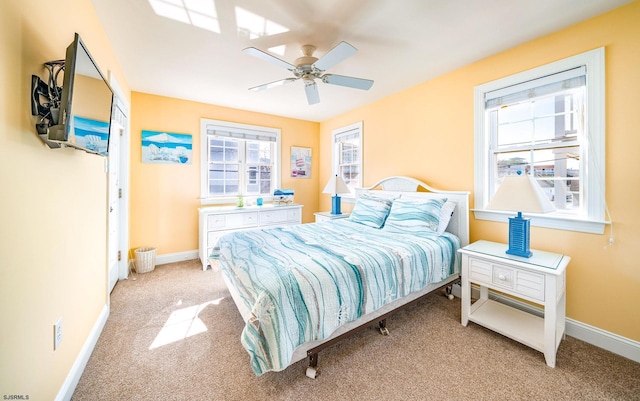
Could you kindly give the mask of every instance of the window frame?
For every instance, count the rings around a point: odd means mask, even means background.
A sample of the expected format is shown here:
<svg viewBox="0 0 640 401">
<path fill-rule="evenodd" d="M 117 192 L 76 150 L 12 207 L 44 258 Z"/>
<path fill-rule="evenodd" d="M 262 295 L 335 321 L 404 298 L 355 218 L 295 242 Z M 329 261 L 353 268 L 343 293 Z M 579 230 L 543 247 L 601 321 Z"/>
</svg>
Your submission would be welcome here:
<svg viewBox="0 0 640 401">
<path fill-rule="evenodd" d="M 273 190 L 280 188 L 281 176 L 281 129 L 215 120 L 202 118 L 200 126 L 200 170 L 201 175 L 200 190 L 200 203 L 208 205 L 213 204 L 228 204 L 237 202 L 237 195 L 229 195 L 209 196 L 208 182 L 209 154 L 209 137 L 214 135 L 210 132 L 218 130 L 238 134 L 238 136 L 229 136 L 243 142 L 241 148 L 245 150 L 245 154 L 241 155 L 239 172 L 240 194 L 247 197 L 246 190 L 246 182 L 247 168 L 249 164 L 245 158 L 246 154 L 246 142 L 257 140 L 253 138 L 246 139 L 239 137 L 248 133 L 255 136 L 261 136 L 275 139 L 274 144 L 274 153 L 272 169 Z M 266 201 L 271 201 L 273 198 L 273 193 L 268 196 L 261 196 Z"/>
<path fill-rule="evenodd" d="M 360 168 L 360 172 L 358 179 L 357 187 L 362 189 L 363 183 L 363 123 L 362 121 L 332 130 L 331 140 L 332 152 L 332 175 L 338 174 L 340 170 L 340 148 L 336 142 L 336 137 L 347 133 L 351 131 L 357 131 L 358 135 L 358 142 L 359 150 L 358 164 Z M 341 199 L 348 203 L 354 203 L 356 199 L 355 190 L 351 194 L 342 194 Z"/>
<path fill-rule="evenodd" d="M 599 48 L 474 87 L 474 183 L 475 191 L 473 211 L 476 219 L 505 222 L 512 216 L 512 212 L 494 211 L 485 209 L 490 199 L 489 188 L 493 165 L 490 150 L 490 132 L 486 128 L 488 123 L 485 111 L 485 95 L 490 92 L 516 85 L 581 66 L 586 66 L 586 115 L 585 136 L 583 153 L 586 157 L 580 172 L 584 187 L 584 195 L 586 203 L 585 215 L 580 216 L 568 215 L 557 212 L 546 214 L 526 214 L 531 220 L 531 225 L 535 226 L 590 233 L 603 234 L 605 225 L 610 223 L 605 220 L 606 201 L 605 196 L 605 59 L 604 48 Z"/>
</svg>

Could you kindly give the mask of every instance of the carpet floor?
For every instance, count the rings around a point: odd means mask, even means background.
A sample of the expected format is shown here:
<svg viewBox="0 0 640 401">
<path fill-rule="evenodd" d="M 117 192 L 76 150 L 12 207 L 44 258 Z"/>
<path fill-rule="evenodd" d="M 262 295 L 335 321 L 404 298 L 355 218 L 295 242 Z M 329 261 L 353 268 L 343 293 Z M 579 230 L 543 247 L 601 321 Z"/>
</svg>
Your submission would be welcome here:
<svg viewBox="0 0 640 401">
<path fill-rule="evenodd" d="M 153 272 L 133 276 L 118 283 L 111 295 L 110 315 L 71 400 L 303 400 L 640 400 L 640 364 L 568 336 L 559 346 L 556 369 L 546 366 L 543 354 L 473 323 L 464 328 L 460 323 L 460 299 L 448 300 L 439 290 L 416 305 L 394 315 L 386 321 L 391 335 L 383 336 L 374 328 L 364 330 L 319 353 L 320 376 L 314 380 L 305 377 L 306 361 L 297 362 L 281 372 L 270 372 L 257 378 L 251 370 L 248 355 L 239 342 L 243 322 L 224 284 L 219 269 L 203 271 L 198 260 L 157 266 Z"/>
</svg>

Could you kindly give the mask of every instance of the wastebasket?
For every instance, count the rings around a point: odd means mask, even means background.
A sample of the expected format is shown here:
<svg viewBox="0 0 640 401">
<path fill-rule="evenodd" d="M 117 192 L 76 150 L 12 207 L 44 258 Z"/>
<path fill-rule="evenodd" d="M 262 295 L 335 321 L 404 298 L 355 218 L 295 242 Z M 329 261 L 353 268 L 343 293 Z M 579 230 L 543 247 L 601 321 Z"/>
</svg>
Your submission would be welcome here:
<svg viewBox="0 0 640 401">
<path fill-rule="evenodd" d="M 136 272 L 140 274 L 149 272 L 155 270 L 156 248 L 148 247 L 140 247 L 135 250 L 135 268 Z"/>
</svg>

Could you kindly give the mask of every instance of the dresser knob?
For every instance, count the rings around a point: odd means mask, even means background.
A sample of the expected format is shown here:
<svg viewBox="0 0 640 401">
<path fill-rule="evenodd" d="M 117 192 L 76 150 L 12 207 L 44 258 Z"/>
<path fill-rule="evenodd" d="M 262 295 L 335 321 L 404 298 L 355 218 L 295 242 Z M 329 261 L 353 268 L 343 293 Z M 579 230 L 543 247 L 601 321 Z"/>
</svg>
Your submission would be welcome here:
<svg viewBox="0 0 640 401">
<path fill-rule="evenodd" d="M 499 274 L 498 276 L 499 280 L 503 281 L 506 280 L 506 276 L 503 274 Z"/>
</svg>

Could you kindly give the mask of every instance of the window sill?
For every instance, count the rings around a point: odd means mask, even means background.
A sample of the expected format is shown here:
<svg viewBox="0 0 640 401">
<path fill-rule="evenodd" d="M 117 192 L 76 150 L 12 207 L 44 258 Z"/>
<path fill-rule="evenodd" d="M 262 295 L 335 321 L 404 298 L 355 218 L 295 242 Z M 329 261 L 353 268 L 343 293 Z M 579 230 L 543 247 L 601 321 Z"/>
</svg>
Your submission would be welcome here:
<svg viewBox="0 0 640 401">
<path fill-rule="evenodd" d="M 523 217 L 530 218 L 532 226 L 542 227 L 563 230 L 589 233 L 594 234 L 604 234 L 605 225 L 611 224 L 611 222 L 590 220 L 574 218 L 557 214 L 553 215 L 529 214 L 523 213 Z M 508 222 L 508 218 L 515 216 L 515 212 L 506 212 L 477 209 L 472 209 L 476 219 L 481 220 L 504 222 Z"/>
</svg>

